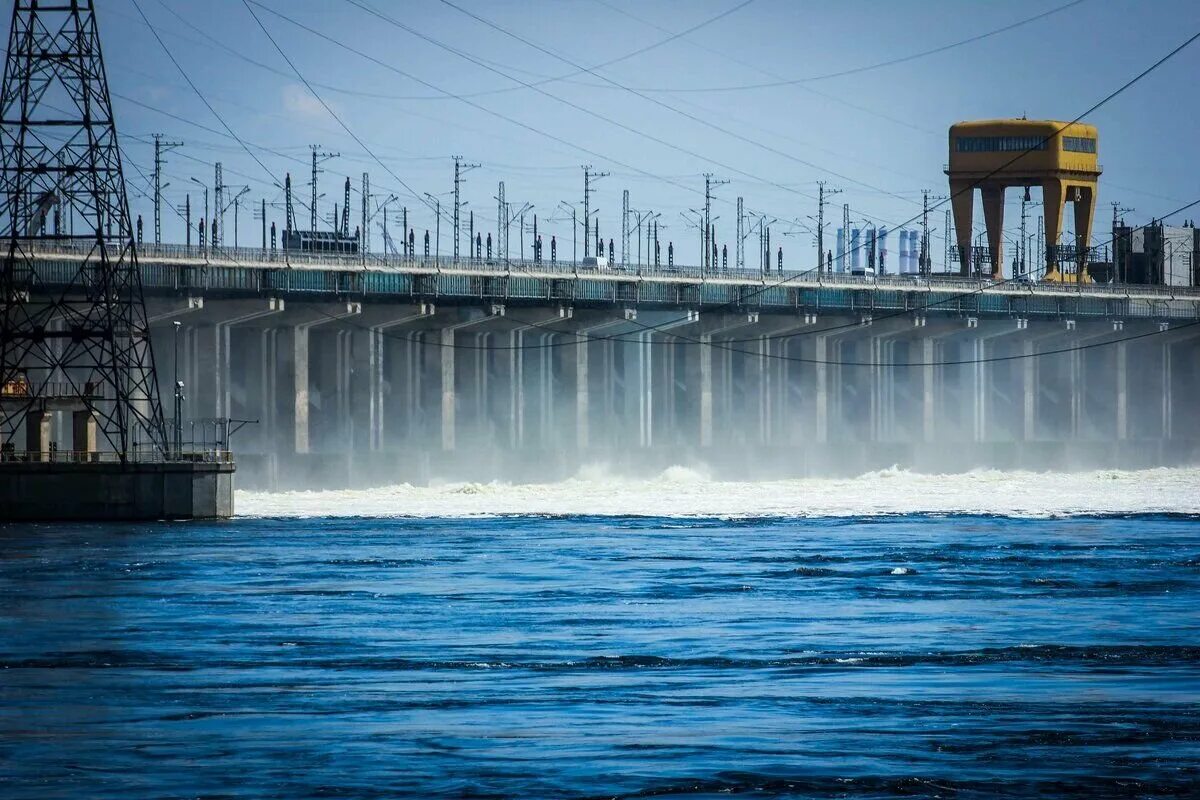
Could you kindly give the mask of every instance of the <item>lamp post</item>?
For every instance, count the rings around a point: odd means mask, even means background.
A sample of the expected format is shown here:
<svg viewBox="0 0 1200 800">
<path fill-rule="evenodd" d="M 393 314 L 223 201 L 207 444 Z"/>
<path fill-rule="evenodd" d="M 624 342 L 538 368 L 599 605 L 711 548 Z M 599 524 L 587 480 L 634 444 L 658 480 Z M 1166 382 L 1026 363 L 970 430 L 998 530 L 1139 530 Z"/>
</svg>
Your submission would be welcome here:
<svg viewBox="0 0 1200 800">
<path fill-rule="evenodd" d="M 235 251 L 238 247 L 238 223 L 240 203 L 240 198 L 250 191 L 249 186 L 242 188 L 234 197 L 231 204 L 234 209 L 234 245 Z"/>
<path fill-rule="evenodd" d="M 207 220 L 209 211 L 208 206 L 208 186 L 195 177 L 191 177 L 190 180 L 198 185 L 202 186 L 204 197 L 204 215 L 203 219 Z M 202 249 L 206 242 L 200 242 Z"/>
<path fill-rule="evenodd" d="M 574 204 L 565 200 L 559 202 L 558 208 L 564 211 L 570 210 L 571 214 L 572 240 L 572 264 L 573 268 L 577 266 L 578 256 L 577 248 L 578 242 L 578 227 L 577 210 Z"/>
<path fill-rule="evenodd" d="M 181 327 L 181 322 L 173 320 L 174 334 L 174 355 L 173 364 L 174 378 L 173 382 L 174 388 L 174 411 L 173 442 L 175 457 L 180 458 L 182 451 L 182 421 L 181 417 L 184 385 L 179 379 L 179 335 Z"/>
<path fill-rule="evenodd" d="M 441 219 L 440 206 L 440 197 L 434 195 L 426 191 L 424 195 L 428 200 L 434 202 L 435 218 L 435 246 L 434 250 L 435 262 L 440 258 L 440 223 Z"/>
</svg>

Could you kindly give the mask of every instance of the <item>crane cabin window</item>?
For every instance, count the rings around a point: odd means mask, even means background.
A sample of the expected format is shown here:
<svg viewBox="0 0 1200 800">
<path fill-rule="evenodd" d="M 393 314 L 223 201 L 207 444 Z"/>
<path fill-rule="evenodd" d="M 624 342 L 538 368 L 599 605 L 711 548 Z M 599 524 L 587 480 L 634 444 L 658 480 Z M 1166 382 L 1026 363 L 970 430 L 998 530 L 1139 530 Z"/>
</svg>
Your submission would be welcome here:
<svg viewBox="0 0 1200 800">
<path fill-rule="evenodd" d="M 1046 139 L 1040 136 L 986 136 L 984 137 L 956 137 L 955 144 L 956 151 L 962 153 L 1009 152 L 1018 152 L 1046 150 Z"/>
<path fill-rule="evenodd" d="M 1085 137 L 1063 137 L 1063 147 L 1064 151 L 1096 154 L 1097 150 L 1097 146 L 1096 139 Z"/>
</svg>

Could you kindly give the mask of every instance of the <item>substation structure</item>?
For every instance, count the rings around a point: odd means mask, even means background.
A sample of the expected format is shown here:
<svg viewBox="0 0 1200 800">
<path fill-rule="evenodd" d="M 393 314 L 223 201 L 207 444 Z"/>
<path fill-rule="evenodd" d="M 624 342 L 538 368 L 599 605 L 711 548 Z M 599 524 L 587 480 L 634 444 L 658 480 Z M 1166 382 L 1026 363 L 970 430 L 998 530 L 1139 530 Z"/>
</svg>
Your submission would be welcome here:
<svg viewBox="0 0 1200 800">
<path fill-rule="evenodd" d="M 701 276 L 695 269 L 584 272 L 570 266 L 421 259 L 370 262 L 313 256 L 303 263 L 249 249 L 204 253 L 176 246 L 143 246 L 139 253 L 153 342 L 164 387 L 176 370 L 185 386 L 184 429 L 194 432 L 212 418 L 258 420 L 236 435 L 241 486 L 266 488 L 333 487 L 447 479 L 551 479 L 569 476 L 587 463 L 634 471 L 701 462 L 723 479 L 859 473 L 895 464 L 922 471 L 952 472 L 977 467 L 1048 469 L 1150 466 L 1194 462 L 1200 454 L 1200 291 L 1159 287 L 1004 283 L 936 276 L 880 278 L 807 274 Z M 57 245 L 40 251 L 37 271 L 47 287 L 76 267 L 76 253 Z"/>
</svg>

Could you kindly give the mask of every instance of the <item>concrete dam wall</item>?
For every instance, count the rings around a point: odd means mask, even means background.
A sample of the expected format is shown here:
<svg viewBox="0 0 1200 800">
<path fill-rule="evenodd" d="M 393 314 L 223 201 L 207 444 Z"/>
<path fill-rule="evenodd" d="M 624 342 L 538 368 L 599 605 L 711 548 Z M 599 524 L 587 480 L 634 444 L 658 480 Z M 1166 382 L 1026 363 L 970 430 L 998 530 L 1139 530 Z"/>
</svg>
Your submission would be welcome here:
<svg viewBox="0 0 1200 800">
<path fill-rule="evenodd" d="M 258 420 L 233 436 L 239 486 L 282 489 L 357 486 L 436 480 L 539 480 L 567 478 L 589 464 L 604 464 L 634 474 L 678 464 L 703 465 L 716 477 L 751 478 L 854 474 L 895 464 L 923 471 L 952 472 L 981 467 L 1045 469 L 1152 466 L 1194 462 L 1200 455 L 1200 326 L 1184 321 L 1000 317 L 893 313 L 659 309 L 640 307 L 585 308 L 562 304 L 447 303 L 207 297 L 151 300 L 149 309 L 165 409 L 172 408 L 172 376 L 184 381 L 184 435 L 199 438 L 213 417 Z"/>
</svg>

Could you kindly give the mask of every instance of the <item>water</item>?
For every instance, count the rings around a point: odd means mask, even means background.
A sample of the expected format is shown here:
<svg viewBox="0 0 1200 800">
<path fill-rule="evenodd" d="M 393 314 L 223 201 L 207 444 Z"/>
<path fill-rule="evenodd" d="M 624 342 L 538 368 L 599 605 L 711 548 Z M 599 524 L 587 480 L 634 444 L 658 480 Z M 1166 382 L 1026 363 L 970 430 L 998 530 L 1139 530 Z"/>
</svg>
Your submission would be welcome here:
<svg viewBox="0 0 1200 800">
<path fill-rule="evenodd" d="M 1059 517 L 1107 484 L 1139 484 L 1130 474 L 1092 474 L 1052 505 L 1021 514 L 749 515 L 738 500 L 763 489 L 708 481 L 663 475 L 657 504 L 600 482 L 534 489 L 454 487 L 384 491 L 368 504 L 358 493 L 326 493 L 323 518 L 244 518 L 221 524 L 0 527 L 0 798 L 494 797 L 721 797 L 731 793 L 806 797 L 1191 796 L 1200 774 L 1200 516 L 1147 512 L 1189 500 L 1184 470 L 1142 474 L 1139 513 Z M 485 513 L 490 490 L 493 507 L 574 502 L 583 494 L 630 513 L 462 517 L 451 513 Z M 900 474 L 858 482 L 862 496 L 910 495 L 926 479 Z M 360 517 L 400 496 L 447 512 L 435 517 Z M 726 515 L 666 513 L 680 494 L 726 499 Z M 290 498 L 242 495 L 242 511 L 263 511 Z M 947 490 L 928 503 L 971 505 L 973 496 Z"/>
</svg>

